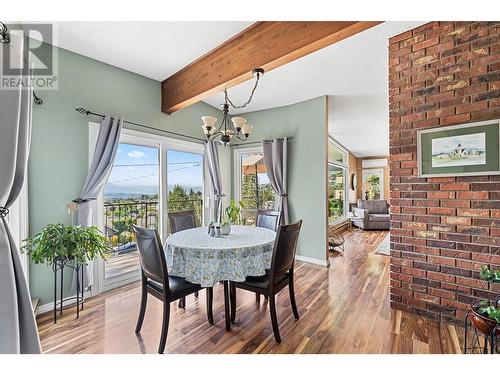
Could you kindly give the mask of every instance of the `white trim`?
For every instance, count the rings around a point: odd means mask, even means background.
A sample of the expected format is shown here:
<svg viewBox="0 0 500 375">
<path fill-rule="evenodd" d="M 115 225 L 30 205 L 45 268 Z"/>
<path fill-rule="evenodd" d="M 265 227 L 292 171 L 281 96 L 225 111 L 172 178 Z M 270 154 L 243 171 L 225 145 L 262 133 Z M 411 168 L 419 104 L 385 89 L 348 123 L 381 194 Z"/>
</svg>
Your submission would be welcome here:
<svg viewBox="0 0 500 375">
<path fill-rule="evenodd" d="M 54 306 L 54 302 L 53 301 L 42 305 L 40 305 L 37 310 L 37 316 L 46 313 L 50 311 L 53 311 Z M 68 300 L 64 302 L 63 303 L 63 307 L 68 307 L 66 306 L 75 305 L 76 307 L 76 293 L 74 296 L 68 297 L 64 297 L 64 299 L 69 298 L 75 298 L 75 300 Z M 84 299 L 86 299 L 92 297 L 92 291 L 88 291 L 84 293 Z M 58 308 L 59 307 L 60 299 L 57 299 L 56 301 L 57 303 Z M 59 312 L 56 313 L 59 314 Z"/>
<path fill-rule="evenodd" d="M 168 211 L 167 202 L 168 189 L 167 174 L 167 151 L 170 150 L 200 154 L 203 158 L 204 165 L 203 172 L 203 189 L 204 203 L 209 202 L 211 197 L 207 196 L 211 191 L 208 184 L 207 175 L 208 177 L 207 166 L 203 144 L 164 136 L 153 133 L 146 132 L 123 128 L 119 142 L 124 143 L 157 148 L 159 156 L 159 230 L 161 237 L 165 240 L 168 234 L 166 215 L 162 214 Z M 101 260 L 96 260 L 97 264 L 94 268 L 94 286 L 92 295 L 99 294 L 140 279 L 140 269 L 122 275 L 118 275 L 110 279 L 105 280 L 105 263 Z M 99 123 L 89 122 L 89 166 L 91 162 L 100 124 Z M 93 220 L 102 231 L 104 222 L 103 198 L 101 195 L 95 203 Z M 208 217 L 207 212 L 209 204 L 204 206 L 204 210 L 202 220 L 206 221 Z"/>
<path fill-rule="evenodd" d="M 241 196 L 241 182 L 242 184 L 241 171 L 242 168 L 241 163 L 241 158 L 243 154 L 259 153 L 263 154 L 263 149 L 262 144 L 261 146 L 245 147 L 238 148 L 233 150 L 233 155 L 234 161 L 233 166 L 234 170 L 233 171 L 234 181 L 233 185 L 234 189 L 233 196 L 236 201 L 240 201 L 241 199 L 240 194 Z"/>
<path fill-rule="evenodd" d="M 328 267 L 328 262 L 325 260 L 321 260 L 314 258 L 298 255 L 296 255 L 295 258 L 296 260 L 308 263 L 319 265 L 321 266 Z"/>
</svg>

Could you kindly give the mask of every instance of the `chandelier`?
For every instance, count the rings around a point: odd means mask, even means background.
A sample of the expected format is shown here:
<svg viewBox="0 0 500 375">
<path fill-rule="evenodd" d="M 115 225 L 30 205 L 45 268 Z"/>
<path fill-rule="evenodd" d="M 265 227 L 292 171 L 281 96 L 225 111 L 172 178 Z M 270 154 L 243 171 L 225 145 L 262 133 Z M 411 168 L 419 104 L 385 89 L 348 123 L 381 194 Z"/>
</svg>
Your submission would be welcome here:
<svg viewBox="0 0 500 375">
<path fill-rule="evenodd" d="M 246 107 L 251 101 L 258 85 L 260 78 L 264 73 L 263 68 L 257 68 L 252 71 L 252 73 L 255 78 L 255 83 L 248 100 L 242 105 L 238 106 L 233 104 L 229 98 L 226 87 L 224 90 L 225 102 L 222 106 L 223 117 L 219 127 L 215 127 L 218 120 L 216 116 L 202 116 L 201 118 L 203 123 L 202 128 L 207 140 L 212 140 L 219 139 L 222 144 L 226 146 L 230 143 L 232 139 L 236 138 L 241 141 L 246 141 L 253 130 L 253 125 L 249 124 L 244 117 L 236 116 L 231 118 L 232 125 L 229 120 L 229 108 L 230 106 L 237 109 Z"/>
</svg>

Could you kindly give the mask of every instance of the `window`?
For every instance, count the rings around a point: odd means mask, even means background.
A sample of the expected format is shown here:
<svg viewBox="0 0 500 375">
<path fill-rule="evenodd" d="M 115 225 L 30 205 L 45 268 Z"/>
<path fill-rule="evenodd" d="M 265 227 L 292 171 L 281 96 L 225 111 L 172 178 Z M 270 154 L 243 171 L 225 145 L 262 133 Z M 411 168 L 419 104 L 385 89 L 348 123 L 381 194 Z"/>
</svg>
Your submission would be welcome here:
<svg viewBox="0 0 500 375">
<path fill-rule="evenodd" d="M 243 223 L 247 225 L 254 225 L 256 220 L 257 209 L 272 210 L 274 207 L 276 196 L 268 178 L 262 148 L 257 146 L 256 148 L 251 148 L 235 150 L 235 198 L 240 201 L 243 207 L 242 212 Z"/>
<path fill-rule="evenodd" d="M 330 139 L 328 146 L 328 200 L 327 204 L 328 208 L 328 220 L 330 224 L 338 221 L 345 217 L 347 209 L 347 183 L 348 167 L 347 163 L 348 157 L 348 152 L 334 141 Z"/>
<path fill-rule="evenodd" d="M 94 221 L 104 233 L 112 249 L 106 262 L 98 260 L 95 274 L 96 286 L 94 290 L 99 293 L 138 279 L 140 275 L 137 246 L 132 228 L 132 223 L 143 227 L 157 229 L 162 239 L 166 238 L 169 232 L 168 213 L 189 210 L 195 210 L 197 225 L 203 225 L 207 211 L 204 202 L 210 205 L 211 197 L 207 195 L 211 189 L 205 189 L 205 171 L 204 148 L 202 144 L 184 141 L 123 128 L 114 165 L 102 196 L 97 200 L 94 212 Z M 99 124 L 90 123 L 89 145 L 94 145 L 98 134 Z M 91 161 L 93 151 L 89 149 L 89 157 Z"/>
<path fill-rule="evenodd" d="M 384 180 L 383 182 L 384 173 L 384 169 L 363 169 L 362 173 L 363 183 L 363 191 L 364 199 L 384 199 L 383 188 Z"/>
</svg>

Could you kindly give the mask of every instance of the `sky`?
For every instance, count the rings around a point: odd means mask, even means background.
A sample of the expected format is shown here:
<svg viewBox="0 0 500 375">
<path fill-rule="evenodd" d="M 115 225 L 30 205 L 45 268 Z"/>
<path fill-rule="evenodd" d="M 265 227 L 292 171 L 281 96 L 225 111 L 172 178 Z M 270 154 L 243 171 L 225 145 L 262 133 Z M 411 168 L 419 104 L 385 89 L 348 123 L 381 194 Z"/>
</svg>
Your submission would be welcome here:
<svg viewBox="0 0 500 375">
<path fill-rule="evenodd" d="M 150 194 L 158 194 L 159 186 L 159 152 L 157 148 L 120 143 L 118 148 L 114 166 L 104 193 L 127 193 Z M 179 184 L 186 188 L 195 187 L 199 187 L 203 185 L 203 160 L 202 155 L 183 152 L 168 149 L 167 154 L 168 186 Z"/>
</svg>

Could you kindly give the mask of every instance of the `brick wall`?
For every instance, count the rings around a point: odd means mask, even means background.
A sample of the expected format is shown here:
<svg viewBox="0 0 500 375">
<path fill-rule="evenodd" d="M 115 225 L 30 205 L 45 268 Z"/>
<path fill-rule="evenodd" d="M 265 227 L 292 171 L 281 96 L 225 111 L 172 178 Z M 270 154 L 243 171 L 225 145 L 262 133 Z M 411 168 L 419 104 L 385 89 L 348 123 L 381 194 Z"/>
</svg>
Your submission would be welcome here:
<svg viewBox="0 0 500 375">
<path fill-rule="evenodd" d="M 389 54 L 391 217 L 391 303 L 393 307 L 431 318 L 457 322 L 461 321 L 470 304 L 482 299 L 494 299 L 500 292 L 499 284 L 491 285 L 478 279 L 479 266 L 487 264 L 500 269 L 500 176 L 417 178 L 416 132 L 420 129 L 434 128 L 500 117 L 500 22 L 432 22 L 394 37 L 390 39 Z"/>
</svg>

